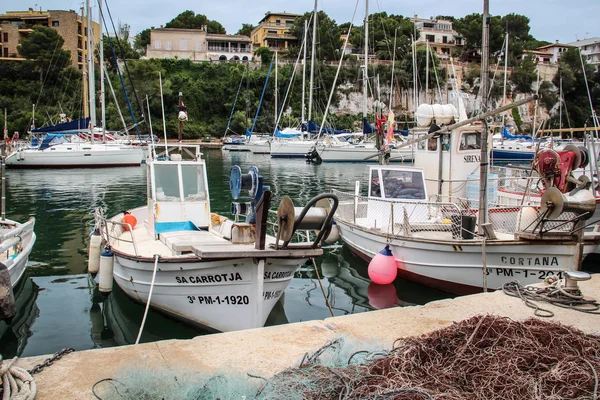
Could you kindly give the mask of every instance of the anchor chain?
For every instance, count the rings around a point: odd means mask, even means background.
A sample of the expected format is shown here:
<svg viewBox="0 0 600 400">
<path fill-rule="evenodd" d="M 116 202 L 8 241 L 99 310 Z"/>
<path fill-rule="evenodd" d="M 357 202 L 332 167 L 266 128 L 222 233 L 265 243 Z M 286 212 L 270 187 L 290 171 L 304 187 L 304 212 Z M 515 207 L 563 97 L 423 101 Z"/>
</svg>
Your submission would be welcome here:
<svg viewBox="0 0 600 400">
<path fill-rule="evenodd" d="M 41 372 L 45 368 L 50 366 L 54 364 L 54 362 L 60 359 L 65 355 L 73 352 L 76 350 L 73 348 L 66 348 L 56 353 L 51 357 L 45 360 L 28 371 L 32 375 Z"/>
</svg>

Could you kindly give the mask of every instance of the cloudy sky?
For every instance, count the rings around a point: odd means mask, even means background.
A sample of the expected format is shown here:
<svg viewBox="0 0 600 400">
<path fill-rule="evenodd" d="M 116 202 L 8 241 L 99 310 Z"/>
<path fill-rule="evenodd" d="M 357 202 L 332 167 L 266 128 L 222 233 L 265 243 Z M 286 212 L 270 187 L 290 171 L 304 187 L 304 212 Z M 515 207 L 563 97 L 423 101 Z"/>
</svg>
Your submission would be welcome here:
<svg viewBox="0 0 600 400">
<path fill-rule="evenodd" d="M 240 28 L 242 23 L 256 24 L 267 11 L 280 12 L 303 13 L 312 9 L 315 3 L 311 0 L 214 0 L 210 1 L 174 0 L 108 0 L 114 19 L 131 25 L 132 35 L 150 26 L 160 27 L 182 11 L 189 9 L 205 15 L 210 19 L 219 21 L 226 29 L 228 33 L 234 33 Z M 504 15 L 510 13 L 522 14 L 530 17 L 531 34 L 538 40 L 569 42 L 588 37 L 600 37 L 600 0 L 490 0 L 490 12 L 494 15 Z M 483 0 L 442 1 L 438 0 L 370 0 L 370 12 L 386 11 L 390 14 L 398 14 L 408 16 L 417 15 L 424 18 L 438 15 L 452 15 L 459 17 L 475 12 L 482 12 Z M 33 0 L 29 3 L 18 0 L 1 0 L 0 5 L 0 12 L 22 10 L 30 7 L 38 9 L 79 9 L 83 3 L 79 0 Z M 339 23 L 350 21 L 356 4 L 356 0 L 319 0 L 319 7 Z M 360 0 L 360 10 L 357 14 L 357 19 L 362 19 L 364 15 L 364 0 Z M 97 6 L 97 0 L 90 1 Z"/>
</svg>

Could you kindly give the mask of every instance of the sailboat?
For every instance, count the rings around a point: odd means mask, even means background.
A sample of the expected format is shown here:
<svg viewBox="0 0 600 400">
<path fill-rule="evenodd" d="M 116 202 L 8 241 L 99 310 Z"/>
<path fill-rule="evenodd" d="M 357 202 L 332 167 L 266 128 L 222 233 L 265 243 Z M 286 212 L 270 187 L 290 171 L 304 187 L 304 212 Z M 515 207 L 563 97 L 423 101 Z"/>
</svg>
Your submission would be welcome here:
<svg viewBox="0 0 600 400">
<path fill-rule="evenodd" d="M 368 66 L 369 48 L 368 44 L 369 32 L 369 25 L 368 21 L 369 13 L 369 1 L 365 0 L 365 18 L 364 22 L 365 32 L 365 47 L 363 77 L 363 109 L 362 132 L 355 136 L 360 137 L 359 142 L 348 140 L 340 140 L 341 136 L 330 135 L 321 128 L 319 131 L 319 138 L 323 132 L 324 134 L 323 140 L 314 146 L 311 157 L 317 161 L 328 162 L 376 162 L 379 157 L 382 153 L 379 147 L 375 141 L 363 140 L 370 135 L 378 135 L 377 128 L 373 127 L 368 121 L 367 117 L 368 111 Z M 412 161 L 414 152 L 412 148 L 408 147 L 392 148 L 388 150 L 389 158 L 387 160 L 397 162 L 407 162 Z"/>
<path fill-rule="evenodd" d="M 397 276 L 455 294 L 465 294 L 500 288 L 506 283 L 516 279 L 525 284 L 539 283 L 549 276 L 561 277 L 564 271 L 580 270 L 584 256 L 598 248 L 600 238 L 596 235 L 585 237 L 581 229 L 595 211 L 595 199 L 588 190 L 567 193 L 562 185 L 553 185 L 545 191 L 541 207 L 489 206 L 497 188 L 497 181 L 488 179 L 487 160 L 491 146 L 487 139 L 488 132 L 485 119 L 531 101 L 525 99 L 478 116 L 441 127 L 442 123 L 434 118 L 423 118 L 419 124 L 427 130 L 419 140 L 414 168 L 381 165 L 370 167 L 367 197 L 358 190 L 354 193 L 333 192 L 341 201 L 335 220 L 342 239 L 355 254 L 370 262 L 382 249 L 395 260 L 385 272 L 387 284 Z M 571 171 L 565 171 L 569 179 L 583 188 L 587 180 L 574 177 Z M 482 76 L 487 76 L 487 51 L 483 50 Z M 487 8 L 484 12 L 484 21 L 488 14 Z M 484 83 L 481 90 L 486 93 Z"/>
<path fill-rule="evenodd" d="M 101 30 L 99 47 L 101 84 L 102 140 L 95 140 L 97 130 L 96 117 L 93 50 L 88 52 L 88 77 L 90 112 L 89 118 L 31 131 L 33 138 L 27 146 L 16 147 L 6 159 L 6 165 L 11 168 L 72 167 L 98 167 L 139 166 L 145 158 L 143 146 L 124 143 L 119 140 L 108 141 L 106 133 L 104 78 L 103 35 Z M 91 30 L 92 22 L 91 9 L 87 0 L 87 15 L 88 25 Z M 91 33 L 88 37 L 88 49 L 94 49 Z"/>
</svg>

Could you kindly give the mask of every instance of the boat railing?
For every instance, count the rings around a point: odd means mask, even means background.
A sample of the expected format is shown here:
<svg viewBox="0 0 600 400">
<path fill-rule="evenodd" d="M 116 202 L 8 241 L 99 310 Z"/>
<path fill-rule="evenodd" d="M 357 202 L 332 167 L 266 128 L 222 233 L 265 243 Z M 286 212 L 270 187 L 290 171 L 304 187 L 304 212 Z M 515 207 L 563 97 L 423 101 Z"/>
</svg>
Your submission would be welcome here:
<svg viewBox="0 0 600 400">
<path fill-rule="evenodd" d="M 182 160 L 197 161 L 201 159 L 200 146 L 195 144 L 169 143 L 155 143 L 151 144 L 150 155 L 151 158 L 158 161 L 165 160 L 172 158 L 173 155 L 180 155 Z"/>
<path fill-rule="evenodd" d="M 3 253 L 13 247 L 22 245 L 24 237 L 33 233 L 35 222 L 35 218 L 31 217 L 28 221 L 20 225 L 13 221 L 9 220 L 0 220 L 0 226 L 2 229 L 0 232 L 0 253 Z"/>
<path fill-rule="evenodd" d="M 120 242 L 131 243 L 133 247 L 135 255 L 139 256 L 133 228 L 130 224 L 105 218 L 104 216 L 97 212 L 96 215 L 96 226 L 100 231 L 105 242 L 109 245 L 113 245 Z M 124 231 L 129 231 L 131 238 L 130 240 L 123 237 Z"/>
<path fill-rule="evenodd" d="M 462 231 L 462 217 L 466 216 L 457 204 L 450 202 L 431 202 L 413 199 L 388 199 L 373 197 L 369 197 L 333 190 L 333 194 L 339 198 L 339 205 L 336 215 L 336 219 L 357 225 L 379 233 L 390 238 L 413 237 L 420 237 L 437 240 L 454 239 L 461 237 Z"/>
</svg>

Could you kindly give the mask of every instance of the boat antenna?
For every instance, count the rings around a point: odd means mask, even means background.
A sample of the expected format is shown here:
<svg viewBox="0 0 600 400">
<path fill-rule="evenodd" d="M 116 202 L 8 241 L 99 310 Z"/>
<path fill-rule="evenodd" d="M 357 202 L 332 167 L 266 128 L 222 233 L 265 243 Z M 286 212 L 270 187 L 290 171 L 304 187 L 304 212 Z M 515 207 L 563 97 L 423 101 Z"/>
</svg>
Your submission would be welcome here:
<svg viewBox="0 0 600 400">
<path fill-rule="evenodd" d="M 163 124 L 163 128 L 165 144 L 165 153 L 168 159 L 169 154 L 168 153 L 168 145 L 167 138 L 166 123 L 164 105 L 163 89 L 162 82 L 162 76 L 160 70 L 159 73 L 159 83 L 160 87 L 161 103 L 162 114 Z"/>
</svg>

